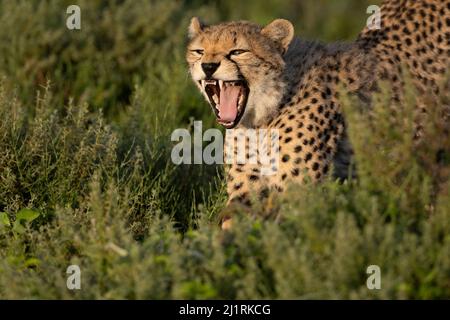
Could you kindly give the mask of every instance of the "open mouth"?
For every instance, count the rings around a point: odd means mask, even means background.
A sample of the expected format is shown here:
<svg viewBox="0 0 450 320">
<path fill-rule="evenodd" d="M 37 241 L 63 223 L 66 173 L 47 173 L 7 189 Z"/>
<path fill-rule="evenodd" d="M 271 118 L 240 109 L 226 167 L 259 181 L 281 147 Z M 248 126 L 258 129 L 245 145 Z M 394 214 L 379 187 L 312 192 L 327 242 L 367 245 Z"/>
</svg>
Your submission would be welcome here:
<svg viewBox="0 0 450 320">
<path fill-rule="evenodd" d="M 215 113 L 218 122 L 226 128 L 230 129 L 236 126 L 239 122 L 245 110 L 246 105 L 249 92 L 249 89 L 245 81 L 241 80 L 232 81 L 212 80 L 201 80 L 199 83 L 208 97 L 210 103 Z"/>
</svg>

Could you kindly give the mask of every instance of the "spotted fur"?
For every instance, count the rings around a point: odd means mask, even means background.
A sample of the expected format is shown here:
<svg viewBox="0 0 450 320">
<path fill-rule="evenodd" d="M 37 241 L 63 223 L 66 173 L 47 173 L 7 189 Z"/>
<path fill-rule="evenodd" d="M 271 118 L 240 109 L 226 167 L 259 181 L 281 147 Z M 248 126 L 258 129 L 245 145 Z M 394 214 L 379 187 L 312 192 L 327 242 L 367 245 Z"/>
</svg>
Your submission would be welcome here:
<svg viewBox="0 0 450 320">
<path fill-rule="evenodd" d="M 339 100 L 339 89 L 341 85 L 370 106 L 370 94 L 377 90 L 377 80 L 391 81 L 395 100 L 401 99 L 402 77 L 402 66 L 406 66 L 419 93 L 438 94 L 440 81 L 449 68 L 450 48 L 450 0 L 386 0 L 381 8 L 381 30 L 364 29 L 355 42 L 348 44 L 324 44 L 294 38 L 292 25 L 287 20 L 276 20 L 264 28 L 248 22 L 233 22 L 204 27 L 195 17 L 191 23 L 190 32 L 191 41 L 188 49 L 187 60 L 194 80 L 200 80 L 204 75 L 199 65 L 205 62 L 217 62 L 222 64 L 213 76 L 219 79 L 245 78 L 249 85 L 250 93 L 245 113 L 236 128 L 262 128 L 279 130 L 280 164 L 274 175 L 261 175 L 260 164 L 233 164 L 227 170 L 227 189 L 230 203 L 237 201 L 247 205 L 253 192 L 265 198 L 270 190 L 284 191 L 287 182 L 319 181 L 329 174 L 333 166 L 336 177 L 347 177 L 352 151 L 346 136 L 344 117 Z M 240 57 L 230 58 L 227 53 L 237 48 L 244 48 L 249 51 Z M 191 52 L 197 47 L 205 51 L 202 55 L 196 55 Z M 425 103 L 418 98 L 418 104 L 426 110 Z"/>
</svg>

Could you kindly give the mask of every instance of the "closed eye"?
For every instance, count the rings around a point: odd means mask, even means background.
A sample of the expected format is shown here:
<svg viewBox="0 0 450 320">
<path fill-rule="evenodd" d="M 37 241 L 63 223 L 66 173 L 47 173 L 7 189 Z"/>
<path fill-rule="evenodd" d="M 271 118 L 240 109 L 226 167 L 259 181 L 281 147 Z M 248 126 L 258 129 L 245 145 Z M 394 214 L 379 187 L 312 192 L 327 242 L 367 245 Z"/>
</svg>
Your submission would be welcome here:
<svg viewBox="0 0 450 320">
<path fill-rule="evenodd" d="M 240 55 L 244 53 L 248 52 L 248 50 L 240 49 L 235 49 L 237 50 L 233 50 L 229 52 L 230 57 L 231 56 L 236 55 L 234 56 L 239 55 Z"/>
<path fill-rule="evenodd" d="M 191 50 L 191 52 L 199 55 L 203 55 L 204 51 L 205 50 L 197 49 L 195 50 Z"/>
</svg>

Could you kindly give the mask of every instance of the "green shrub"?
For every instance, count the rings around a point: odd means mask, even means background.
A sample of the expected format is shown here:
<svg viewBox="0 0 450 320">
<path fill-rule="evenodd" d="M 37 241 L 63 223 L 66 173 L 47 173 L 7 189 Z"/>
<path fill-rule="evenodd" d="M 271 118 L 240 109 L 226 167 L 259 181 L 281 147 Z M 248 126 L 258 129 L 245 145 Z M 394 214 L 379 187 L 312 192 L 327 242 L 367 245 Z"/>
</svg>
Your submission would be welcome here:
<svg viewBox="0 0 450 320">
<path fill-rule="evenodd" d="M 105 123 L 101 116 L 87 113 L 83 107 L 69 105 L 64 114 L 52 111 L 46 91 L 37 100 L 33 116 L 27 116 L 17 99 L 2 91 L 0 103 L 3 121 L 0 128 L 2 153 L 0 159 L 2 177 L 0 186 L 2 222 L 0 241 L 0 296 L 7 298 L 127 298 L 133 299 L 190 298 L 383 298 L 450 298 L 448 275 L 450 271 L 450 194 L 441 174 L 448 171 L 449 136 L 441 116 L 425 118 L 424 134 L 428 139 L 439 138 L 440 144 L 413 144 L 413 121 L 407 104 L 397 113 L 386 115 L 389 101 L 387 91 L 376 98 L 372 116 L 359 112 L 348 99 L 345 104 L 358 167 L 358 179 L 340 184 L 331 180 L 321 185 L 292 186 L 287 194 L 277 200 L 278 220 L 239 216 L 231 233 L 222 233 L 215 223 L 215 217 L 225 201 L 218 177 L 200 182 L 204 172 L 192 168 L 188 180 L 183 169 L 167 164 L 166 155 L 171 146 L 151 139 L 122 155 L 118 151 L 127 135 L 118 135 Z M 82 290 L 72 292 L 65 287 L 65 270 L 71 264 L 80 265 L 82 272 Z M 382 290 L 369 291 L 366 286 L 368 265 L 379 265 L 382 271 Z M 22 223 L 23 232 L 15 232 L 12 226 L 24 207 L 39 213 L 28 223 Z M 199 191 L 208 192 L 197 198 L 204 200 L 202 206 L 195 200 L 196 184 Z M 176 232 L 180 224 L 189 227 L 184 233 Z M 440 162 L 436 168 L 436 153 L 440 153 Z"/>
<path fill-rule="evenodd" d="M 366 19 L 365 9 L 370 1 L 347 0 L 338 2 L 328 1 L 319 6 L 315 1 L 298 2 L 293 0 L 260 2 L 256 1 L 225 1 L 213 2 L 205 0 L 187 1 L 140 0 L 76 1 L 81 10 L 81 30 L 70 31 L 66 28 L 67 8 L 74 1 L 64 0 L 40 1 L 36 0 L 0 1 L 0 71 L 7 76 L 16 84 L 23 101 L 31 102 L 34 98 L 36 90 L 51 80 L 55 99 L 59 108 L 73 96 L 76 103 L 88 102 L 92 108 L 101 108 L 113 119 L 130 101 L 135 83 L 147 82 L 146 90 L 151 90 L 160 96 L 159 106 L 166 107 L 188 102 L 192 96 L 186 73 L 184 57 L 186 30 L 190 18 L 196 14 L 211 23 L 229 19 L 249 19 L 258 23 L 267 23 L 276 16 L 290 18 L 296 25 L 298 34 L 303 37 L 321 37 L 325 39 L 351 39 L 363 27 Z M 354 10 L 363 19 L 344 19 L 350 9 Z M 198 115 L 198 109 L 191 107 L 186 108 L 186 113 Z"/>
</svg>

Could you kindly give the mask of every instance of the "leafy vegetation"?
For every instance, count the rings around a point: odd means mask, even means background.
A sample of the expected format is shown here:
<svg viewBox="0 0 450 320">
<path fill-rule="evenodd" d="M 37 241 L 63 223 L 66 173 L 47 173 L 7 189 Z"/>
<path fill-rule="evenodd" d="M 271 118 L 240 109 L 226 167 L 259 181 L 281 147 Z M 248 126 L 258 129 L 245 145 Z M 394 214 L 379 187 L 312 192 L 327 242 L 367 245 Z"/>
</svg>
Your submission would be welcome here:
<svg viewBox="0 0 450 320">
<path fill-rule="evenodd" d="M 70 31 L 65 28 L 65 10 L 70 1 L 49 1 L 0 2 L 0 72 L 3 76 L 0 88 L 0 274 L 0 298 L 75 299 L 103 298 L 112 299 L 180 299 L 256 298 L 291 299 L 338 298 L 365 299 L 450 298 L 450 190 L 448 183 L 450 164 L 450 137 L 445 106 L 450 105 L 448 94 L 430 103 L 433 111 L 423 120 L 423 142 L 414 142 L 414 91 L 408 86 L 407 101 L 393 110 L 389 108 L 389 90 L 385 89 L 374 98 L 374 111 L 370 116 L 359 111 L 357 103 L 343 95 L 351 139 L 355 148 L 358 179 L 341 182 L 330 180 L 320 185 L 292 185 L 286 194 L 254 208 L 255 216 L 239 214 L 232 232 L 224 233 L 218 228 L 216 219 L 226 200 L 221 168 L 207 165 L 174 166 L 170 160 L 172 130 L 176 128 L 192 129 L 192 120 L 204 120 L 204 127 L 214 125 L 209 109 L 190 82 L 184 61 L 185 30 L 190 16 L 199 15 L 210 21 L 241 18 L 265 23 L 276 17 L 285 17 L 297 23 L 297 33 L 308 38 L 352 39 L 365 22 L 367 1 L 266 1 L 263 6 L 259 1 L 77 1 L 82 9 L 82 31 Z M 368 265 L 380 265 L 382 276 L 382 290 L 367 290 Z M 81 267 L 81 290 L 68 290 L 66 268 L 73 263 Z"/>
</svg>

